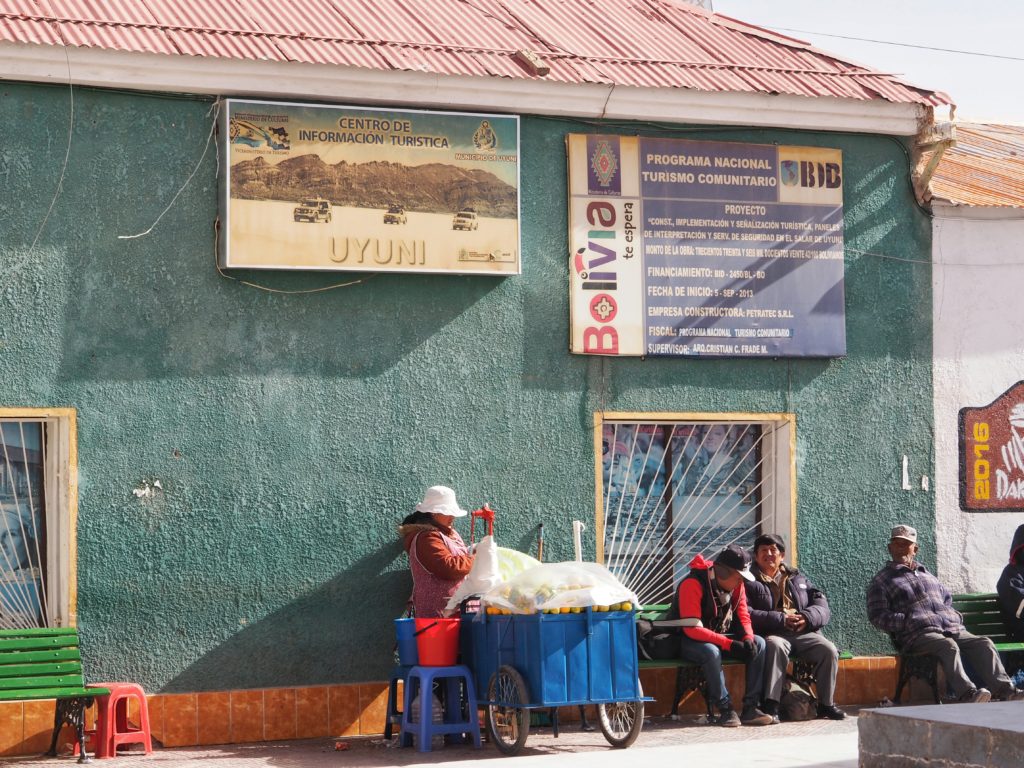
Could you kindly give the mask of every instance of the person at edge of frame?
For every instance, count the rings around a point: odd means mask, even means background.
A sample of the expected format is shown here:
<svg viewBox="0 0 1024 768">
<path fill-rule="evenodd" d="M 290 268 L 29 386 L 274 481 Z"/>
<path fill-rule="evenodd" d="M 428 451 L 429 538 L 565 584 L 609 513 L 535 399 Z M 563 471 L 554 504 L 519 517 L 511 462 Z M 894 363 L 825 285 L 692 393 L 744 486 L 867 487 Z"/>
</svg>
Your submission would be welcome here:
<svg viewBox="0 0 1024 768">
<path fill-rule="evenodd" d="M 994 697 L 1000 700 L 1024 700 L 1024 690 L 1017 689 L 1007 675 L 990 638 L 973 635 L 964 628 L 962 615 L 952 607 L 952 596 L 949 590 L 916 559 L 918 549 L 916 528 L 901 523 L 892 528 L 888 549 L 891 559 L 873 578 L 867 590 L 867 611 L 869 620 L 876 628 L 889 633 L 897 650 L 934 655 L 938 660 L 958 703 L 985 703 Z M 965 671 L 965 658 L 985 687 L 977 687 Z"/>
</svg>

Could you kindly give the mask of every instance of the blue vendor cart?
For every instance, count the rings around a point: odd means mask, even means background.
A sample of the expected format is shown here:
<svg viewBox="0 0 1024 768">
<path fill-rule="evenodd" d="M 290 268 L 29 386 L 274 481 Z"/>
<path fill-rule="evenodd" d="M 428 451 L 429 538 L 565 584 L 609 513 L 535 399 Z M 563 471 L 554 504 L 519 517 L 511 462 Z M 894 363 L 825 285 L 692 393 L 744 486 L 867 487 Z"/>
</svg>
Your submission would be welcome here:
<svg viewBox="0 0 1024 768">
<path fill-rule="evenodd" d="M 627 748 L 637 739 L 643 724 L 644 697 L 640 686 L 634 611 L 603 611 L 585 608 L 576 613 L 537 613 L 522 615 L 491 615 L 482 610 L 462 615 L 463 658 L 474 673 L 478 701 L 486 710 L 486 724 L 492 741 L 503 754 L 516 754 L 527 739 L 531 710 L 576 705 L 596 705 L 600 729 L 612 747 Z"/>
</svg>

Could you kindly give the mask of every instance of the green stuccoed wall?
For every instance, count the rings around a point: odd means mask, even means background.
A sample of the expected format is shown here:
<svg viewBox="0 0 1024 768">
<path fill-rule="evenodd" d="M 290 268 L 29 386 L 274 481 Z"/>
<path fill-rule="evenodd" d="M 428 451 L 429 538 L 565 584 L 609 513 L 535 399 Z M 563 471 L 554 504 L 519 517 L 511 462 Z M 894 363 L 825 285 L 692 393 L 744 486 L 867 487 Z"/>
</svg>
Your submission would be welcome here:
<svg viewBox="0 0 1024 768">
<path fill-rule="evenodd" d="M 498 543 L 535 553 L 536 525 L 545 522 L 545 560 L 571 559 L 571 520 L 587 521 L 585 549 L 594 552 L 594 454 L 591 430 L 594 410 L 796 412 L 800 565 L 828 591 L 835 612 L 829 635 L 857 654 L 887 650 L 885 638 L 866 624 L 863 588 L 884 559 L 889 525 L 904 520 L 921 528 L 924 561 L 933 565 L 932 494 L 900 490 L 900 457 L 908 454 L 915 483 L 932 472 L 931 343 L 929 265 L 930 223 L 914 206 L 904 145 L 888 137 L 732 129 L 667 131 L 641 123 L 620 126 L 528 117 L 521 122 L 523 274 L 512 278 L 383 275 L 337 290 L 301 295 L 264 292 L 220 276 L 215 267 L 217 148 L 206 145 L 213 116 L 209 100 L 74 89 L 74 131 L 65 169 L 70 98 L 68 88 L 8 83 L 0 85 L 0 406 L 74 406 L 79 417 L 78 618 L 90 679 L 134 679 L 153 691 L 184 691 L 380 680 L 391 667 L 392 627 L 411 586 L 395 529 L 429 484 L 450 483 L 468 509 L 487 501 L 498 509 Z M 612 360 L 568 355 L 565 133 L 592 130 L 840 147 L 845 157 L 848 358 L 839 360 Z M 281 290 L 313 289 L 359 277 L 352 274 L 234 273 Z M 157 479 L 163 487 L 150 499 L 131 492 Z M 202 156 L 197 174 L 174 200 Z"/>
</svg>

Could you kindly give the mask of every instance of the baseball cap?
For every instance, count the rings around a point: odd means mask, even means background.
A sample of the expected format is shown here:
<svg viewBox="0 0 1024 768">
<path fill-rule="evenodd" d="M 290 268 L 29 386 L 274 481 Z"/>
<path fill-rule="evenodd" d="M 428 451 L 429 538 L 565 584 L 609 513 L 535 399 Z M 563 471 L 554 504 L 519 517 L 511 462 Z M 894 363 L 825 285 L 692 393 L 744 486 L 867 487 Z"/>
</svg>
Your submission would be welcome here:
<svg viewBox="0 0 1024 768">
<path fill-rule="evenodd" d="M 749 569 L 750 563 L 750 556 L 744 548 L 737 544 L 730 544 L 721 551 L 712 561 L 716 564 L 730 568 L 738 572 L 745 580 L 750 581 L 755 580 Z"/>
<path fill-rule="evenodd" d="M 916 543 L 917 539 L 917 533 L 916 529 L 908 525 L 902 524 L 892 528 L 890 539 L 895 539 L 897 538 L 906 540 L 912 543 Z"/>
</svg>

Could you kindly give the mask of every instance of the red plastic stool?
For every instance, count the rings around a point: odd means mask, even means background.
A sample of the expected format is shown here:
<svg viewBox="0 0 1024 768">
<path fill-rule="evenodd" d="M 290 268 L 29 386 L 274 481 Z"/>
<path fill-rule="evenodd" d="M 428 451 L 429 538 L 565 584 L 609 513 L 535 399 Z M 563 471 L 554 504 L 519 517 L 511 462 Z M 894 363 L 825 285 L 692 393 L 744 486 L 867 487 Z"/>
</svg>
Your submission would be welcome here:
<svg viewBox="0 0 1024 768">
<path fill-rule="evenodd" d="M 87 684 L 87 688 L 105 688 L 111 690 L 108 695 L 96 697 L 97 710 L 95 749 L 97 758 L 111 758 L 117 756 L 117 749 L 120 745 L 142 743 L 146 754 L 152 754 L 151 732 L 146 698 L 142 687 L 134 683 L 112 682 Z M 128 723 L 128 705 L 133 700 L 137 703 L 139 712 L 139 728 L 135 728 Z"/>
</svg>

